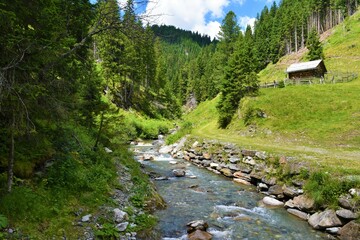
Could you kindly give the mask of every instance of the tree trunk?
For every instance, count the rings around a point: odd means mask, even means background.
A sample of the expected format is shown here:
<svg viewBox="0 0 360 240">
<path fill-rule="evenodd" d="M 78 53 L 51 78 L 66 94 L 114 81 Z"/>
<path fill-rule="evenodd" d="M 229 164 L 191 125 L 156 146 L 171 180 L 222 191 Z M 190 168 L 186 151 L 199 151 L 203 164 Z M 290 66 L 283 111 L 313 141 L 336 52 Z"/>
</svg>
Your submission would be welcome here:
<svg viewBox="0 0 360 240">
<path fill-rule="evenodd" d="M 298 43 L 297 30 L 297 26 L 295 26 L 294 36 L 295 34 L 294 39 L 295 37 L 295 51 L 297 54 L 298 50 Z"/>
<path fill-rule="evenodd" d="M 13 180 L 14 172 L 13 174 L 14 162 L 15 143 L 14 137 L 15 125 L 15 113 L 13 109 L 12 112 L 12 124 L 10 130 L 10 144 L 9 149 L 8 168 L 8 177 L 7 182 L 8 188 L 8 192 L 11 192 L 12 190 Z"/>
<path fill-rule="evenodd" d="M 302 24 L 302 31 L 301 35 L 302 33 L 301 40 L 301 48 L 303 49 L 305 47 L 305 43 L 304 30 L 304 24 Z"/>
</svg>

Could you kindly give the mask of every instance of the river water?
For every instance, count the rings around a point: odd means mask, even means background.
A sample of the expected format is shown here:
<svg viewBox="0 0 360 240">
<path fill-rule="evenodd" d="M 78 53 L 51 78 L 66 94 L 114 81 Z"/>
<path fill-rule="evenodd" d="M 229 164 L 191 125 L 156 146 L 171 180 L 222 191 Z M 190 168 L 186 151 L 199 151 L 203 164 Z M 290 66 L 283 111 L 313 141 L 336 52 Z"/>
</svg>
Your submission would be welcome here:
<svg viewBox="0 0 360 240">
<path fill-rule="evenodd" d="M 141 161 L 147 171 L 157 176 L 168 177 L 168 180 L 154 181 L 158 191 L 167 203 L 167 208 L 154 213 L 160 219 L 157 228 L 164 240 L 177 239 L 187 239 L 186 226 L 187 223 L 194 220 L 205 220 L 209 225 L 208 231 L 213 235 L 213 240 L 225 240 L 242 239 L 246 240 L 271 239 L 297 239 L 302 240 L 323 239 L 324 235 L 318 231 L 314 231 L 307 223 L 290 214 L 283 208 L 270 208 L 263 205 L 260 200 L 265 196 L 256 191 L 255 186 L 247 186 L 238 184 L 223 176 L 217 175 L 204 169 L 194 166 L 183 160 L 175 159 L 171 158 L 170 155 L 157 155 L 154 161 Z M 172 169 L 186 166 L 186 176 L 178 178 L 173 176 Z M 144 153 L 156 154 L 151 146 L 137 147 L 138 157 Z M 173 164 L 175 160 L 178 164 Z M 193 179 L 191 176 L 197 176 Z"/>
</svg>

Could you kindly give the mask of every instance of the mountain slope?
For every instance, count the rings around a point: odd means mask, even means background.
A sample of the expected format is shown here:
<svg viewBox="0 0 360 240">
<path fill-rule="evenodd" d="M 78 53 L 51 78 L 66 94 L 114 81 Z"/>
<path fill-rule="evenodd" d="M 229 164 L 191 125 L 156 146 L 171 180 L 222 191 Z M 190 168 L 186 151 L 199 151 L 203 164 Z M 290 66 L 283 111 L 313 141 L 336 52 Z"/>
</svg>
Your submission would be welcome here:
<svg viewBox="0 0 360 240">
<path fill-rule="evenodd" d="M 200 104 L 197 109 L 184 118 L 194 124 L 193 135 L 205 138 L 217 139 L 222 141 L 233 142 L 245 147 L 268 151 L 273 153 L 292 155 L 317 167 L 321 166 L 334 173 L 339 174 L 360 175 L 360 132 L 358 128 L 360 124 L 360 80 L 358 76 L 353 82 L 335 84 L 294 86 L 281 89 L 262 89 L 258 97 L 249 97 L 242 100 L 238 111 L 229 127 L 224 130 L 217 129 L 217 113 L 215 107 L 219 98 Z M 334 72 L 349 72 L 360 73 L 360 58 L 360 44 L 355 40 L 360 38 L 360 27 L 359 23 L 360 11 L 334 29 L 328 38 L 324 42 L 325 62 L 329 71 Z M 267 82 L 284 78 L 284 71 L 289 63 L 300 61 L 305 58 L 306 50 L 299 53 L 283 57 L 278 64 L 268 66 L 265 70 L 260 73 L 261 82 Z"/>
</svg>

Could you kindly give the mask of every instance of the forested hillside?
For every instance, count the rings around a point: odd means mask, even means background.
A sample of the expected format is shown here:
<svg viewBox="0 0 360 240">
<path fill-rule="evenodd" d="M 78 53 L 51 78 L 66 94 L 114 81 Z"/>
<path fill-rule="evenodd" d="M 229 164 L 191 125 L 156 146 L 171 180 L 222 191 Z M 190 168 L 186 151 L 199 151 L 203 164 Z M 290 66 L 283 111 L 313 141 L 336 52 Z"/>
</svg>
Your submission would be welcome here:
<svg viewBox="0 0 360 240">
<path fill-rule="evenodd" d="M 113 196 L 120 191 L 126 198 L 127 211 L 133 224 L 127 231 L 141 231 L 154 225 L 155 221 L 144 208 L 151 198 L 156 197 L 149 181 L 127 150 L 129 141 L 140 138 L 154 139 L 159 134 L 166 134 L 171 126 L 170 122 L 182 116 L 182 108 L 190 98 L 200 102 L 212 99 L 219 95 L 217 109 L 219 116 L 217 125 L 224 128 L 230 124 L 241 100 L 246 96 L 258 94 L 258 72 L 288 53 L 297 51 L 311 42 L 309 36 L 313 33 L 318 42 L 318 34 L 340 23 L 357 9 L 359 0 L 282 0 L 279 6 L 274 3 L 270 9 L 266 8 L 259 14 L 253 30 L 249 25 L 244 32 L 240 30 L 236 15 L 230 11 L 224 19 L 217 40 L 212 42 L 209 37 L 187 31 L 182 31 L 170 26 L 145 26 L 136 10 L 138 1 L 128 0 L 121 10 L 116 0 L 100 0 L 95 3 L 85 0 L 52 0 L 34 1 L 20 0 L 12 1 L 0 0 L 0 165 L 0 238 L 9 236 L 2 229 L 16 230 L 12 238 L 63 238 L 75 239 L 84 236 L 85 227 L 76 225 L 81 215 L 91 213 L 103 216 L 100 206 L 114 205 Z M 117 237 L 119 232 L 112 232 L 114 223 L 105 217 L 99 217 L 101 224 L 106 227 L 100 229 L 93 225 L 89 226 L 98 236 Z M 125 173 L 120 180 L 117 173 Z"/>
</svg>

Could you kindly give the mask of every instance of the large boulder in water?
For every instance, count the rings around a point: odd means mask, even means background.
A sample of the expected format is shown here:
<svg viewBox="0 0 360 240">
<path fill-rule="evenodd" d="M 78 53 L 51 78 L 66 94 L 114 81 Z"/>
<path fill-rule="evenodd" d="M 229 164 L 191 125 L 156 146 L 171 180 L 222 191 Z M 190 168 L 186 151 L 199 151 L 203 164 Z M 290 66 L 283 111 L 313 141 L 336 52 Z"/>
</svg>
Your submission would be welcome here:
<svg viewBox="0 0 360 240">
<path fill-rule="evenodd" d="M 190 233 L 191 233 L 197 230 L 206 231 L 208 227 L 207 221 L 206 223 L 204 220 L 195 220 L 190 222 L 187 225 L 187 232 Z"/>
<path fill-rule="evenodd" d="M 197 230 L 188 235 L 188 239 L 191 240 L 211 240 L 212 238 L 212 234 L 209 233 L 205 231 L 199 230 Z"/>
<path fill-rule="evenodd" d="M 172 171 L 175 177 L 184 177 L 186 173 L 187 172 L 183 169 L 175 169 Z"/>
</svg>

